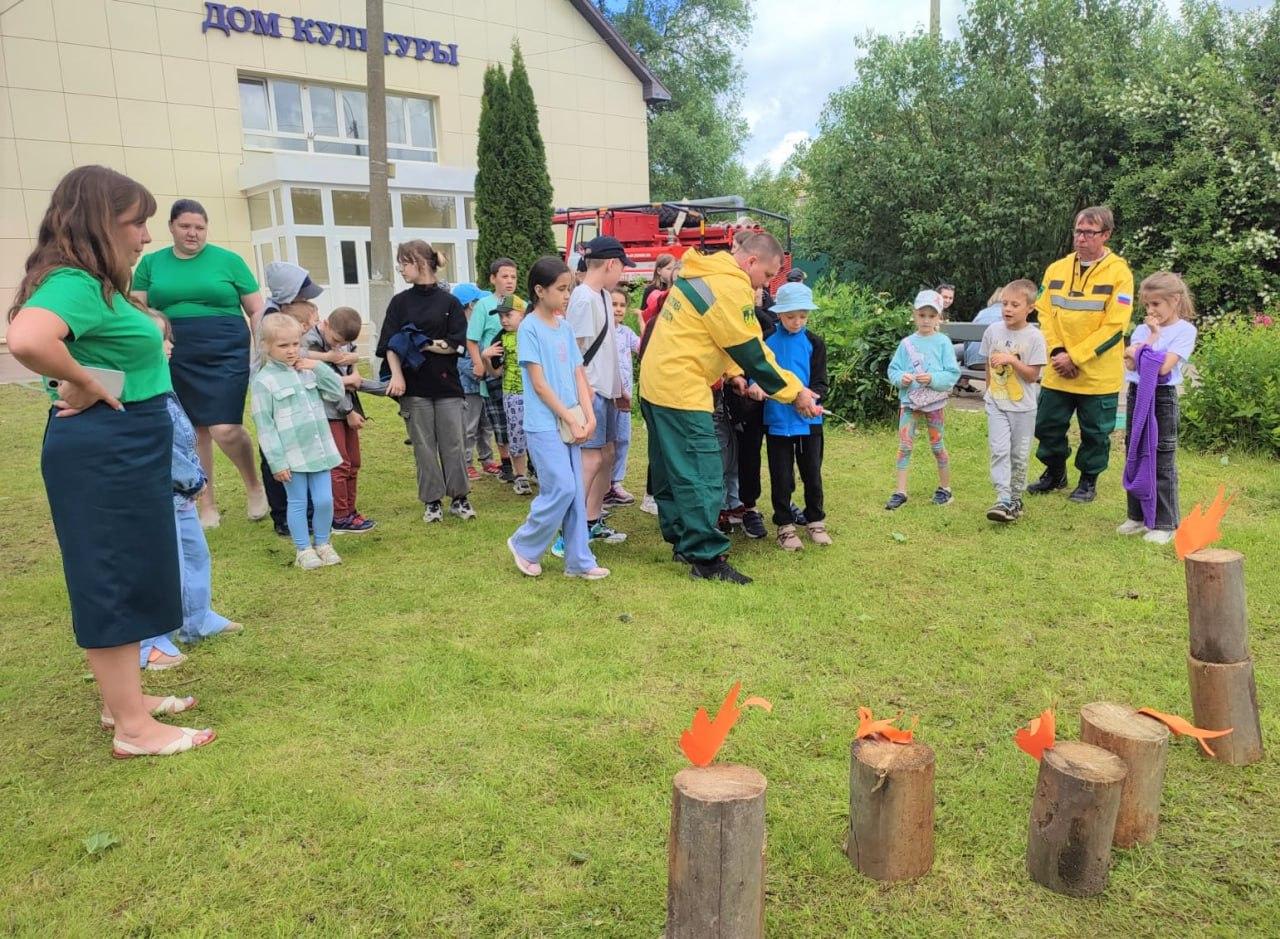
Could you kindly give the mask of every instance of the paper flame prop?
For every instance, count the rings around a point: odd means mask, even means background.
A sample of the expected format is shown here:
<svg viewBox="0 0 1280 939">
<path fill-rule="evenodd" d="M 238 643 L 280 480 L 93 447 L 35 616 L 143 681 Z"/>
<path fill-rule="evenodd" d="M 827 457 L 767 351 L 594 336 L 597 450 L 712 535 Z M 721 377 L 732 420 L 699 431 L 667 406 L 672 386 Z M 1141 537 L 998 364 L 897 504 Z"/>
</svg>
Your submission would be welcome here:
<svg viewBox="0 0 1280 939">
<path fill-rule="evenodd" d="M 857 711 L 859 719 L 859 725 L 855 736 L 856 740 L 877 736 L 889 742 L 899 744 L 908 744 L 912 742 L 914 734 L 912 729 L 902 729 L 892 726 L 900 719 L 902 715 L 889 719 L 876 720 L 870 708 L 859 707 Z"/>
<path fill-rule="evenodd" d="M 1202 503 L 1197 503 L 1179 525 L 1174 536 L 1175 553 L 1179 560 L 1184 560 L 1188 555 L 1208 546 L 1221 538 L 1220 523 L 1235 496 L 1225 500 L 1225 486 L 1220 485 L 1216 497 L 1206 512 L 1202 510 Z"/>
<path fill-rule="evenodd" d="M 682 733 L 679 744 L 683 752 L 695 766 L 704 767 L 711 763 L 744 709 L 753 706 L 761 707 L 768 712 L 772 712 L 772 704 L 762 697 L 748 697 L 739 708 L 736 703 L 741 687 L 741 682 L 736 682 L 724 700 L 715 718 L 709 719 L 705 708 L 698 708 L 689 729 Z"/>
<path fill-rule="evenodd" d="M 1014 739 L 1017 746 L 1037 761 L 1041 761 L 1044 751 L 1053 747 L 1055 742 L 1055 719 L 1052 709 L 1046 709 L 1039 717 L 1032 719 L 1026 727 L 1015 730 Z"/>
<path fill-rule="evenodd" d="M 1139 708 L 1136 712 L 1153 718 L 1161 722 L 1176 735 L 1183 736 L 1189 736 L 1195 739 L 1208 756 L 1215 757 L 1215 753 L 1207 744 L 1207 740 L 1224 736 L 1231 733 L 1233 728 L 1215 731 L 1195 727 L 1190 722 L 1179 716 L 1160 712 L 1151 708 Z"/>
</svg>

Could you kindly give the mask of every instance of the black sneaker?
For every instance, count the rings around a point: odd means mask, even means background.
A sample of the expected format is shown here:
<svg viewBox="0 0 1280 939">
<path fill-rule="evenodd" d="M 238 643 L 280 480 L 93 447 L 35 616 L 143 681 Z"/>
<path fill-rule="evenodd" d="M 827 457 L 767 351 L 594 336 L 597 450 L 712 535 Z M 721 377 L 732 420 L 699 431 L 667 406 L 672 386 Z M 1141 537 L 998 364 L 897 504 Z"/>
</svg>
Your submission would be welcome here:
<svg viewBox="0 0 1280 939">
<path fill-rule="evenodd" d="M 290 537 L 291 534 L 287 525 L 288 524 L 275 523 L 273 527 L 276 534 L 282 537 Z"/>
<path fill-rule="evenodd" d="M 1066 488 L 1068 481 L 1064 465 L 1048 466 L 1037 482 L 1027 487 L 1026 492 L 1033 494 L 1045 494 L 1057 490 Z"/>
<path fill-rule="evenodd" d="M 1078 503 L 1088 503 L 1093 501 L 1096 497 L 1096 476 L 1089 474 L 1082 474 L 1076 489 L 1068 496 L 1069 500 Z"/>
<path fill-rule="evenodd" d="M 695 579 L 699 579 L 744 585 L 752 583 L 752 579 L 738 571 L 728 563 L 723 556 L 709 562 L 694 561 L 690 568 L 690 576 Z"/>
<path fill-rule="evenodd" d="M 501 468 L 499 474 L 499 479 L 504 482 L 509 484 L 514 483 L 516 478 L 510 459 L 501 461 Z"/>
<path fill-rule="evenodd" d="M 802 527 L 807 525 L 807 520 L 802 509 L 794 503 L 791 503 L 790 510 L 794 523 L 797 527 Z"/>
<path fill-rule="evenodd" d="M 357 514 L 346 518 L 335 520 L 332 525 L 332 533 L 336 535 L 351 534 L 361 534 L 366 533 L 376 527 L 376 522 Z"/>
<path fill-rule="evenodd" d="M 672 558 L 673 562 L 689 565 L 693 565 L 695 562 L 681 553 L 677 550 L 673 548 L 672 553 Z"/>
<path fill-rule="evenodd" d="M 1013 504 L 1009 502 L 998 502 L 987 510 L 986 516 L 988 520 L 1006 523 L 1015 521 L 1017 517 Z"/>
<path fill-rule="evenodd" d="M 935 492 L 931 500 L 932 504 L 941 506 L 946 505 L 953 501 L 953 494 L 951 489 L 942 487 L 938 487 Z"/>
<path fill-rule="evenodd" d="M 762 539 L 768 536 L 762 514 L 757 509 L 749 509 L 744 511 L 742 524 L 745 535 L 753 539 Z"/>
<path fill-rule="evenodd" d="M 908 500 L 907 494 L 900 492 L 894 492 L 884 506 L 885 510 L 890 511 L 896 510 L 906 503 Z"/>
</svg>

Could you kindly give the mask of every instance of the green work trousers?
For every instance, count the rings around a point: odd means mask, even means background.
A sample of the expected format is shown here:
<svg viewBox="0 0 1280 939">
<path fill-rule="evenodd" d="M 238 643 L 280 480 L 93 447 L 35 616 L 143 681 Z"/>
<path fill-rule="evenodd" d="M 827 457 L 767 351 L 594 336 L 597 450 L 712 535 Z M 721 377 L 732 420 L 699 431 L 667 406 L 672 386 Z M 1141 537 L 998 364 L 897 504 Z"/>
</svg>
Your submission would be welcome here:
<svg viewBox="0 0 1280 939">
<path fill-rule="evenodd" d="M 1076 468 L 1083 474 L 1099 476 L 1108 466 L 1111 443 L 1110 436 L 1116 426 L 1118 393 L 1095 395 L 1075 394 L 1054 389 L 1041 388 L 1035 426 L 1038 443 L 1036 457 L 1047 466 L 1064 468 L 1071 451 L 1067 435 L 1072 416 L 1076 415 L 1081 439 L 1075 462 Z"/>
<path fill-rule="evenodd" d="M 647 432 L 652 494 L 657 504 L 662 538 L 690 561 L 710 561 L 727 553 L 731 543 L 718 529 L 717 524 L 724 497 L 723 464 L 711 413 L 673 409 L 641 401 L 641 409 Z"/>
</svg>

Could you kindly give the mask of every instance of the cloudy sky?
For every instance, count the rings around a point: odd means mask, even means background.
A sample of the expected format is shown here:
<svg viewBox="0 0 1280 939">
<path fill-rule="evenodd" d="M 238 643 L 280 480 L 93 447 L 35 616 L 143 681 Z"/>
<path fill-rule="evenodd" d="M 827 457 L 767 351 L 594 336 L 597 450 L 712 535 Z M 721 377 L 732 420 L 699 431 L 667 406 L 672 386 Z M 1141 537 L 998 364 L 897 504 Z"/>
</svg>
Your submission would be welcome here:
<svg viewBox="0 0 1280 939">
<path fill-rule="evenodd" d="M 882 34 L 909 32 L 927 27 L 930 0 L 901 0 L 891 3 L 856 0 L 755 0 L 756 17 L 753 36 L 748 44 L 746 93 L 742 109 L 753 133 L 743 150 L 749 166 L 764 161 L 779 166 L 799 143 L 815 132 L 818 118 L 829 94 L 853 79 L 854 40 L 870 31 Z M 964 5 L 962 0 L 941 0 L 942 34 L 953 38 L 957 33 L 957 19 Z M 1227 0 L 1226 5 L 1237 10 L 1268 6 L 1271 0 Z M 1178 0 L 1165 0 L 1167 6 L 1176 11 Z"/>
</svg>

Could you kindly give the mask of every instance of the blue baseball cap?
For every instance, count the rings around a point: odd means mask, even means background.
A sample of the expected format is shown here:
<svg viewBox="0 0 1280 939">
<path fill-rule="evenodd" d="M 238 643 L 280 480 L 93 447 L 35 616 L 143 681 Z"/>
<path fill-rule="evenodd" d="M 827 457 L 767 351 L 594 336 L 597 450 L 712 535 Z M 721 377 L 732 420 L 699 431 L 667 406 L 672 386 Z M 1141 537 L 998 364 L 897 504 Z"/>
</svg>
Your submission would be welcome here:
<svg viewBox="0 0 1280 939">
<path fill-rule="evenodd" d="M 771 311 L 776 314 L 815 310 L 818 308 L 814 300 L 812 289 L 803 283 L 795 282 L 787 282 L 779 288 L 775 297 Z"/>
<path fill-rule="evenodd" d="M 482 290 L 472 283 L 460 283 L 454 285 L 451 289 L 451 293 L 459 302 L 464 307 L 469 305 L 485 297 L 490 295 L 490 292 Z"/>
</svg>

